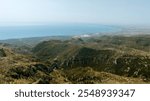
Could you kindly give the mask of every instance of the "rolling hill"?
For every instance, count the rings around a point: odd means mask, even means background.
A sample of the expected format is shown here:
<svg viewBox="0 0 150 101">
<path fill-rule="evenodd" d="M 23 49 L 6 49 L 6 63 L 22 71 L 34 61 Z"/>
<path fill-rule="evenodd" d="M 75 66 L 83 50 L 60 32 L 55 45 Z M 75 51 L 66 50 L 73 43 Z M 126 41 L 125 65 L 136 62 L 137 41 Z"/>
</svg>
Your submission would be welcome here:
<svg viewBox="0 0 150 101">
<path fill-rule="evenodd" d="M 1 77 L 0 83 L 35 83 L 33 84 L 42 83 L 70 83 L 86 83 L 90 84 L 97 83 L 149 83 L 150 81 L 150 35 L 130 35 L 132 36 L 124 35 L 117 35 L 111 36 L 113 35 L 105 36 L 87 37 L 75 37 L 63 40 L 61 39 L 53 40 L 55 39 L 40 41 L 35 41 L 37 45 L 32 45 L 32 47 L 23 44 L 18 45 L 10 44 L 3 44 L 5 43 L 0 44 L 0 79 Z M 27 42 L 30 43 L 30 41 Z"/>
</svg>

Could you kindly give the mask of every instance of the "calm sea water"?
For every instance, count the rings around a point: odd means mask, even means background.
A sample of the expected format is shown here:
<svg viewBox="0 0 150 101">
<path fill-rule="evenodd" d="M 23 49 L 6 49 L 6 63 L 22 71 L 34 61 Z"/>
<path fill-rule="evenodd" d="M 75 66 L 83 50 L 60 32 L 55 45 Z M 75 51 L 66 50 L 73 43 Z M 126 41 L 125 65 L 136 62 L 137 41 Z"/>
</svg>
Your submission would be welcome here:
<svg viewBox="0 0 150 101">
<path fill-rule="evenodd" d="M 79 24 L 77 25 L 46 25 L 30 26 L 11 26 L 7 27 L 9 26 L 2 27 L 1 25 L 0 30 L 0 40 L 6 39 L 21 38 L 33 37 L 48 36 L 56 36 L 60 35 L 63 36 L 61 35 L 67 36 L 69 35 L 70 36 L 84 34 L 94 33 L 105 32 L 112 32 L 117 31 L 120 29 L 116 26 L 112 26 L 100 25 L 93 25 L 95 24 L 89 25 Z"/>
</svg>

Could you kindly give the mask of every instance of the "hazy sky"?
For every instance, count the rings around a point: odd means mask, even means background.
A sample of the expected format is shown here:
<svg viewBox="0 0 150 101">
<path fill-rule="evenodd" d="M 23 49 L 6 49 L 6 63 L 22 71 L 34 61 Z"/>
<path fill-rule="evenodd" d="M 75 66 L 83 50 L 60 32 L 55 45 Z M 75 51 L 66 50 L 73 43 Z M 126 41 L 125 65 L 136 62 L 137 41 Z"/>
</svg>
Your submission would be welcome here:
<svg viewBox="0 0 150 101">
<path fill-rule="evenodd" d="M 1 25 L 18 24 L 31 24 L 50 23 L 89 23 L 110 24 L 150 24 L 150 0 L 0 0 L 0 23 Z"/>
</svg>

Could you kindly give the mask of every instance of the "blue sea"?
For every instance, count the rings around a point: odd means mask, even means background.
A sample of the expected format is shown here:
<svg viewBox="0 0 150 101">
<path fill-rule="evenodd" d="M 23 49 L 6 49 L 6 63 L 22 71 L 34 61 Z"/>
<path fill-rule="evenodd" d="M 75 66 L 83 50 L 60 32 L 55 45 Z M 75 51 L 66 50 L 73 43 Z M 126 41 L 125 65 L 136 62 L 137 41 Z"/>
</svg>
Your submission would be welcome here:
<svg viewBox="0 0 150 101">
<path fill-rule="evenodd" d="M 62 25 L 34 25 L 18 26 L 0 26 L 0 40 L 8 39 L 23 38 L 33 37 L 50 36 L 71 36 L 85 34 L 97 33 L 112 32 L 118 31 L 121 29 L 117 26 L 102 25 L 94 24 L 72 24 L 64 25 L 60 24 Z"/>
</svg>

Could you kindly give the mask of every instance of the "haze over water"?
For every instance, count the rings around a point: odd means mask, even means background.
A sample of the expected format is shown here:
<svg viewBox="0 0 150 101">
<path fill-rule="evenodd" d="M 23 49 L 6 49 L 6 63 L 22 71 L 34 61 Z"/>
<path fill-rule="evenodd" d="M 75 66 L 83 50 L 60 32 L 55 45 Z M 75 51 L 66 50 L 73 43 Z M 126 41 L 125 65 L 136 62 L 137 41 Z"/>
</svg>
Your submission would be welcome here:
<svg viewBox="0 0 150 101">
<path fill-rule="evenodd" d="M 150 6 L 150 0 L 0 0 L 0 40 L 3 39 L 31 37 L 42 36 L 46 36 L 69 35 L 75 35 L 91 33 L 108 32 L 114 31 L 118 30 L 118 28 L 110 26 L 103 26 L 106 25 L 138 25 L 142 26 L 143 25 L 150 25 L 150 12 L 149 14 Z M 29 26 L 23 26 L 25 25 L 31 25 Z M 62 25 L 57 25 L 57 24 L 61 24 Z M 70 24 L 65 24 L 68 23 Z M 76 23 L 78 24 L 73 24 Z"/>
<path fill-rule="evenodd" d="M 121 29 L 116 26 L 97 25 L 91 24 L 87 25 L 89 24 L 73 24 L 71 25 L 42 25 L 34 26 L 36 25 L 28 26 L 10 26 L 0 27 L 0 40 L 6 39 L 23 38 L 33 37 L 50 36 L 69 36 L 85 34 L 97 33 L 112 32 L 118 31 Z"/>
</svg>

